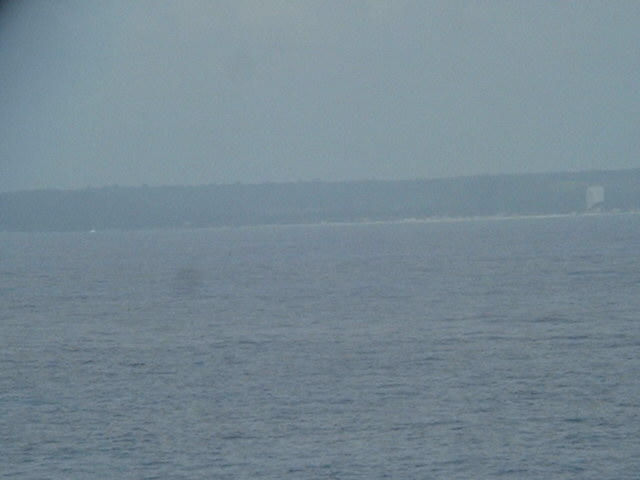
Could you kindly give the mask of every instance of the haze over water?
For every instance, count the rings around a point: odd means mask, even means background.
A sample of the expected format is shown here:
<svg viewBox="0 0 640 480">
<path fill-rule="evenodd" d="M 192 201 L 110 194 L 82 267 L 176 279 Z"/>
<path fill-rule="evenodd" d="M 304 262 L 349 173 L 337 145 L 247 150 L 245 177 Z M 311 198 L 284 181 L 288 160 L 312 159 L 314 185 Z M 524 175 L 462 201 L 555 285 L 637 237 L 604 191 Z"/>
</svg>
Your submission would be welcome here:
<svg viewBox="0 0 640 480">
<path fill-rule="evenodd" d="M 266 227 L 200 230 L 45 234 L 0 234 L 3 247 L 0 262 L 0 477 L 25 479 L 256 478 L 424 479 L 435 478 L 581 479 L 636 479 L 640 474 L 639 361 L 640 261 L 637 255 L 640 215 L 613 215 L 440 223 L 397 223 L 365 225 Z"/>
</svg>

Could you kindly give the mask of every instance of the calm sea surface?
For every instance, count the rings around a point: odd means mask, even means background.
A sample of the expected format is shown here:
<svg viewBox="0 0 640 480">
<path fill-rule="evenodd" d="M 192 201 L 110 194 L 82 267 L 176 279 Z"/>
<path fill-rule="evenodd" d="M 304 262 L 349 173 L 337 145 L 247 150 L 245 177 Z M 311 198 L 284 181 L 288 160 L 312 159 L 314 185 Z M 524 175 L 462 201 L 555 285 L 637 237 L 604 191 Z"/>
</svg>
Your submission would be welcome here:
<svg viewBox="0 0 640 480">
<path fill-rule="evenodd" d="M 33 479 L 533 479 L 639 479 L 640 470 L 640 215 L 623 215 L 453 222 L 273 227 L 172 231 L 41 234 L 0 234 L 0 478 Z"/>
</svg>

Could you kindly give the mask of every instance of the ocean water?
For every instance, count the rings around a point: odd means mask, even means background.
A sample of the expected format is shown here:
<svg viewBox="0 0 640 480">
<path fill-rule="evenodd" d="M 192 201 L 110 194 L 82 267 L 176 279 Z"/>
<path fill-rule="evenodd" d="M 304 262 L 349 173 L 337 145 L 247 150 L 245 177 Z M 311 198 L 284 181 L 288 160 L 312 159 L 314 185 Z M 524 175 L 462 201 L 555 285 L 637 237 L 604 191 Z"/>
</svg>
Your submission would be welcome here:
<svg viewBox="0 0 640 480">
<path fill-rule="evenodd" d="M 500 479 L 640 479 L 640 215 L 620 215 L 422 223 L 295 226 L 169 231 L 26 234 L 0 233 L 0 478 L 33 479 Z"/>
</svg>

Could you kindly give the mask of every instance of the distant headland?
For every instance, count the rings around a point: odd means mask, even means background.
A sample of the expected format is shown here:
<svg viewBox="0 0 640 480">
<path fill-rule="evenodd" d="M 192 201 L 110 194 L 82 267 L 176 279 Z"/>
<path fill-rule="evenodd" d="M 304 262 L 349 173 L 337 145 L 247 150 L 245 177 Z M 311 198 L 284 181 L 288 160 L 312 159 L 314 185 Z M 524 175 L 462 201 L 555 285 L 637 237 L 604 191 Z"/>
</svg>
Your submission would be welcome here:
<svg viewBox="0 0 640 480">
<path fill-rule="evenodd" d="M 640 211 L 640 168 L 624 170 L 598 170 L 536 174 L 504 174 L 438 179 L 381 181 L 377 180 L 333 182 L 316 181 L 304 182 L 191 186 L 125 187 L 115 186 L 66 191 L 44 190 L 0 193 L 0 231 L 73 231 L 150 229 L 155 228 L 200 228 L 204 227 L 335 222 L 350 222 L 495 216 L 515 216 Z"/>
</svg>

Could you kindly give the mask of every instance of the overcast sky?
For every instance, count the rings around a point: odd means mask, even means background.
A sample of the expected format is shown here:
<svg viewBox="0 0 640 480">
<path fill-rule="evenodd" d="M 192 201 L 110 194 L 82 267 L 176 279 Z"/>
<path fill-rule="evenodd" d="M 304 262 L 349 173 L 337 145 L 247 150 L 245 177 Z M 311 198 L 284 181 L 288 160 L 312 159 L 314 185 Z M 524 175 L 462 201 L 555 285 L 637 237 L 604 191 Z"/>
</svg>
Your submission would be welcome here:
<svg viewBox="0 0 640 480">
<path fill-rule="evenodd" d="M 640 167 L 640 1 L 607 1 L 305 0 L 21 0 L 3 3 L 0 13 L 0 191 L 115 185 L 155 185 L 276 182 L 305 180 L 404 179 L 503 173 Z"/>
</svg>

